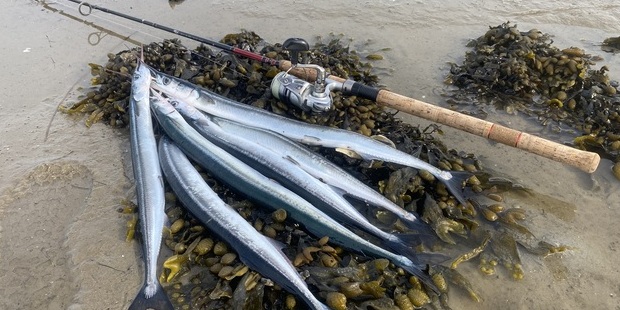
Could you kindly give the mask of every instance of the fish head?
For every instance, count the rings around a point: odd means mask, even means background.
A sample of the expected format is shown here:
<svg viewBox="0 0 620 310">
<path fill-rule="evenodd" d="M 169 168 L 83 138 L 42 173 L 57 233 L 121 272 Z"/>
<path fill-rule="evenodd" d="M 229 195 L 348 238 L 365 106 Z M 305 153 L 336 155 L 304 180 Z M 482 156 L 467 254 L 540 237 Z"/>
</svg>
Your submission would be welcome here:
<svg viewBox="0 0 620 310">
<path fill-rule="evenodd" d="M 186 84 L 172 77 L 160 73 L 156 73 L 151 83 L 152 87 L 166 94 L 167 96 L 180 99 L 189 99 L 193 97 L 196 97 L 197 93 L 195 87 Z"/>
<path fill-rule="evenodd" d="M 142 60 L 138 60 L 138 64 L 133 74 L 133 80 L 134 82 L 138 82 L 142 85 L 150 85 L 150 79 L 152 78 L 151 74 L 151 70 L 148 65 L 145 64 Z"/>
<path fill-rule="evenodd" d="M 176 112 L 176 110 L 174 106 L 173 101 L 168 98 L 164 97 L 160 92 L 154 91 L 152 94 L 151 98 L 150 103 L 153 109 L 156 113 L 160 113 L 166 115 L 172 114 L 172 113 Z"/>
<path fill-rule="evenodd" d="M 152 75 L 150 70 L 147 65 L 140 61 L 139 60 L 138 65 L 133 74 L 132 79 L 132 94 L 135 100 L 139 100 L 147 97 L 149 93 Z"/>
<path fill-rule="evenodd" d="M 199 110 L 194 107 L 183 100 L 178 99 L 174 98 L 169 100 L 172 106 L 183 115 L 184 118 L 194 122 L 198 122 L 205 117 Z"/>
</svg>

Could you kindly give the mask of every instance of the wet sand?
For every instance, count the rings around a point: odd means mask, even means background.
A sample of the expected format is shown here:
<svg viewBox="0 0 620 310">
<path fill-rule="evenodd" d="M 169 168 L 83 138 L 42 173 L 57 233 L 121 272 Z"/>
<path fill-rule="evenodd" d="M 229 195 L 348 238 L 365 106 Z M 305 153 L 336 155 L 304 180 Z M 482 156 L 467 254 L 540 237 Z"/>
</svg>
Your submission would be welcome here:
<svg viewBox="0 0 620 310">
<path fill-rule="evenodd" d="M 4 40 L 0 62 L 5 70 L 0 85 L 4 97 L 0 102 L 0 273 L 0 309 L 125 309 L 134 297 L 141 282 L 141 259 L 138 244 L 124 242 L 127 217 L 116 212 L 121 201 L 133 193 L 127 130 L 115 130 L 99 123 L 87 129 L 82 122 L 54 111 L 65 96 L 71 101 L 86 92 L 90 77 L 88 63 L 105 63 L 105 54 L 173 36 L 98 12 L 87 18 L 78 14 L 74 4 L 61 0 L 47 8 L 33 1 L 7 1 L 0 13 L 0 25 Z M 395 92 L 430 102 L 441 102 L 440 94 L 449 61 L 461 61 L 467 40 L 483 34 L 489 25 L 497 25 L 508 20 L 518 24 L 521 31 L 535 28 L 553 35 L 557 47 L 576 46 L 603 57 L 612 79 L 620 79 L 620 55 L 604 54 L 597 45 L 605 38 L 620 35 L 620 7 L 604 1 L 533 2 L 475 1 L 467 6 L 455 1 L 380 1 L 365 3 L 349 0 L 334 6 L 327 1 L 297 1 L 289 6 L 271 2 L 235 1 L 216 1 L 206 7 L 196 0 L 188 0 L 171 10 L 166 1 L 133 1 L 101 1 L 96 4 L 212 39 L 243 29 L 253 30 L 270 42 L 281 42 L 290 37 L 303 37 L 312 42 L 316 36 L 336 32 L 353 38 L 352 48 L 373 52 L 389 47 L 384 60 L 376 63 L 383 71 L 382 82 Z M 474 264 L 462 264 L 459 268 L 472 282 L 484 300 L 481 304 L 474 303 L 462 292 L 453 289 L 450 296 L 453 309 L 620 309 L 620 277 L 619 266 L 620 232 L 617 228 L 620 185 L 610 172 L 611 162 L 604 160 L 592 176 L 555 162 L 444 127 L 445 135 L 442 139 L 450 148 L 475 153 L 487 168 L 532 190 L 532 195 L 508 195 L 507 204 L 528 209 L 528 224 L 536 235 L 549 242 L 571 246 L 574 250 L 541 259 L 522 252 L 525 280 L 513 281 L 504 269 L 493 276 L 483 276 Z M 526 132 L 545 135 L 534 122 L 493 112 L 489 119 Z M 416 125 L 429 123 L 414 117 L 405 117 Z M 196 43 L 183 40 L 190 47 Z"/>
</svg>

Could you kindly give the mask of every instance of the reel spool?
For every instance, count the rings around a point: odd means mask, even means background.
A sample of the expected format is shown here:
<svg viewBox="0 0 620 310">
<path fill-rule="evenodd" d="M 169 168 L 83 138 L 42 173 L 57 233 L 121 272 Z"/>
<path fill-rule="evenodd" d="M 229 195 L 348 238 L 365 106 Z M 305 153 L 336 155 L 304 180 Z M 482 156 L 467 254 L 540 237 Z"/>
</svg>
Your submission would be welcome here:
<svg viewBox="0 0 620 310">
<path fill-rule="evenodd" d="M 279 73 L 272 79 L 271 88 L 273 96 L 282 102 L 293 105 L 305 111 L 310 111 L 318 113 L 324 112 L 330 110 L 332 106 L 332 99 L 330 91 L 342 87 L 336 83 L 327 83 L 326 74 L 324 68 L 314 64 L 300 64 L 298 58 L 300 52 L 304 52 L 309 50 L 309 45 L 304 39 L 298 38 L 289 38 L 283 44 L 283 48 L 290 52 L 292 66 L 288 71 Z M 317 76 L 316 81 L 312 84 L 302 79 L 296 77 L 288 73 L 291 69 L 296 68 L 313 69 L 317 71 Z"/>
</svg>

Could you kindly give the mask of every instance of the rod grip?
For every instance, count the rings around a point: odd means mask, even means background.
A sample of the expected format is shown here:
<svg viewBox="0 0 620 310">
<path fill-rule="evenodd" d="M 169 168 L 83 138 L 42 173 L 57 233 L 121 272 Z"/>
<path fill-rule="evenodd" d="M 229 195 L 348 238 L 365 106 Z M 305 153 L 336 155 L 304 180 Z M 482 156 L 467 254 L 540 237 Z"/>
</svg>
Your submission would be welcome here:
<svg viewBox="0 0 620 310">
<path fill-rule="evenodd" d="M 377 103 L 401 111 L 435 122 L 440 123 L 461 130 L 504 144 L 542 156 L 546 158 L 573 166 L 589 173 L 594 172 L 600 163 L 600 156 L 595 153 L 580 150 L 533 135 L 519 131 L 477 118 L 410 98 L 385 90 L 380 90 L 377 99 Z"/>
<path fill-rule="evenodd" d="M 305 80 L 309 82 L 313 82 L 316 81 L 317 77 L 317 70 L 316 70 L 309 68 L 300 67 L 296 67 L 289 71 L 290 75 L 291 74 Z M 293 64 L 289 61 L 285 60 L 280 60 L 279 63 L 278 68 L 282 71 L 286 71 L 290 69 L 292 65 Z"/>
</svg>

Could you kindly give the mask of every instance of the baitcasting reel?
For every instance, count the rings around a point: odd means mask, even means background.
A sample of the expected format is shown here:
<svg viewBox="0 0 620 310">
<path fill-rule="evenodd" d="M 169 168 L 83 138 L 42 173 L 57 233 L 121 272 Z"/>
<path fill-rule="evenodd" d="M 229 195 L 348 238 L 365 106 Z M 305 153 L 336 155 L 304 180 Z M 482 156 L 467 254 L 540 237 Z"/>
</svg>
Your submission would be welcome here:
<svg viewBox="0 0 620 310">
<path fill-rule="evenodd" d="M 326 79 L 326 73 L 323 67 L 313 64 L 298 64 L 298 52 L 309 51 L 309 45 L 304 39 L 298 38 L 289 38 L 283 44 L 283 48 L 290 51 L 292 67 L 287 71 L 278 73 L 271 82 L 271 90 L 274 97 L 285 103 L 294 105 L 305 111 L 311 111 L 319 113 L 327 111 L 332 107 L 332 99 L 330 91 L 337 90 L 342 88 L 342 84 Z M 287 72 L 296 67 L 303 68 L 313 69 L 317 71 L 317 77 L 314 85 Z"/>
</svg>

